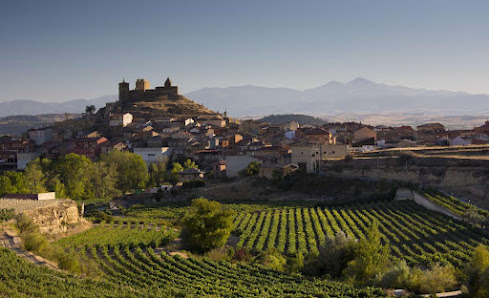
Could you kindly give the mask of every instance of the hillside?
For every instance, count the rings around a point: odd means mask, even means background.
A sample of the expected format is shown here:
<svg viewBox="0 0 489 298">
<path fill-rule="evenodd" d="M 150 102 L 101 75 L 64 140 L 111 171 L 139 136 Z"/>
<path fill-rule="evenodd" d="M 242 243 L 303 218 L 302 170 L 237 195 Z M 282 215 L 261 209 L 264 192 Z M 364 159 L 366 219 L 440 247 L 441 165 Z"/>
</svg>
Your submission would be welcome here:
<svg viewBox="0 0 489 298">
<path fill-rule="evenodd" d="M 85 258 L 89 258 L 101 267 L 101 281 L 55 272 L 26 262 L 7 249 L 0 248 L 0 266 L 9 270 L 0 270 L 0 292 L 10 297 L 149 297 L 200 297 L 204 296 L 221 297 L 231 297 L 235 296 L 246 297 L 266 296 L 275 297 L 287 295 L 289 297 L 331 297 L 385 297 L 380 289 L 371 288 L 359 289 L 336 282 L 313 280 L 284 274 L 254 266 L 234 265 L 223 262 L 214 262 L 207 259 L 172 257 L 164 252 L 160 254 L 149 248 L 144 251 L 138 246 L 134 251 L 127 247 L 88 246 L 82 249 Z"/>
<path fill-rule="evenodd" d="M 104 113 L 109 112 L 115 113 L 123 111 L 131 113 L 135 116 L 147 119 L 151 119 L 155 117 L 174 116 L 184 116 L 193 117 L 201 115 L 211 115 L 216 113 L 201 104 L 199 104 L 184 96 L 179 95 L 176 100 L 171 100 L 166 97 L 156 101 L 138 101 L 130 103 L 131 104 L 122 105 L 118 102 L 107 107 L 108 111 L 103 111 Z"/>
<path fill-rule="evenodd" d="M 319 118 L 314 117 L 306 115 L 296 114 L 283 114 L 279 115 L 270 115 L 262 118 L 257 121 L 262 122 L 269 122 L 273 124 L 280 124 L 287 123 L 292 121 L 296 121 L 301 125 L 310 125 L 319 126 L 325 124 L 325 121 Z"/>
<path fill-rule="evenodd" d="M 51 125 L 58 121 L 62 121 L 68 118 L 71 119 L 77 118 L 81 116 L 80 114 L 46 114 L 42 115 L 21 115 L 9 116 L 0 118 L 0 135 L 8 134 L 20 136 L 24 132 L 32 128 L 39 128 Z"/>
<path fill-rule="evenodd" d="M 16 100 L 0 102 L 0 117 L 14 115 L 29 115 L 52 114 L 77 113 L 81 113 L 85 112 L 85 107 L 88 105 L 94 105 L 98 109 L 104 107 L 106 103 L 117 101 L 117 95 L 107 95 L 92 99 L 77 99 L 64 102 L 42 102 L 34 100 Z"/>
</svg>

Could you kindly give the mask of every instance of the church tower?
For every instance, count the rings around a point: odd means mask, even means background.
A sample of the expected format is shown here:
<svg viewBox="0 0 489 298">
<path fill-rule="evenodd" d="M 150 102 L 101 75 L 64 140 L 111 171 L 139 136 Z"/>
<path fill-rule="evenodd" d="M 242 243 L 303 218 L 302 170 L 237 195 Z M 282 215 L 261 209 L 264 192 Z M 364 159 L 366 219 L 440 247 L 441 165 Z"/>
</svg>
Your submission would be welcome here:
<svg viewBox="0 0 489 298">
<path fill-rule="evenodd" d="M 120 84 L 119 82 L 119 101 L 123 103 L 125 103 L 129 101 L 129 83 L 125 82 L 124 78 L 123 80 Z"/>
</svg>

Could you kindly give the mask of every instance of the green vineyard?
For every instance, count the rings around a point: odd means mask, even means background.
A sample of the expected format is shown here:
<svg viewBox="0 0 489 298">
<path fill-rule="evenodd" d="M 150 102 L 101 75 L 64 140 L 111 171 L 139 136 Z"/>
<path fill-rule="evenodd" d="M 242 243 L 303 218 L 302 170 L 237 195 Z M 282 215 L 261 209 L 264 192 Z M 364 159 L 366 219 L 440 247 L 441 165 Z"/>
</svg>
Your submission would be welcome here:
<svg viewBox="0 0 489 298">
<path fill-rule="evenodd" d="M 150 246 L 152 247 L 163 246 L 167 244 L 177 236 L 176 232 L 170 230 L 165 226 L 158 225 L 157 223 L 151 222 L 127 221 L 115 221 L 108 223 L 102 222 L 96 226 L 82 233 L 61 239 L 57 243 L 65 248 L 78 248 L 87 245 L 93 245 L 113 247 L 119 245 L 134 247 L 139 246 L 145 247 Z"/>
<path fill-rule="evenodd" d="M 0 291 L 9 296 L 48 297 L 194 297 L 210 296 L 215 297 L 279 297 L 385 297 L 381 289 L 371 288 L 358 289 L 336 282 L 305 278 L 298 276 L 281 274 L 264 268 L 245 265 L 235 265 L 225 262 L 215 262 L 204 259 L 173 257 L 164 253 L 157 253 L 151 248 L 146 249 L 114 246 L 111 250 L 106 246 L 101 247 L 87 246 L 78 251 L 85 258 L 90 258 L 96 261 L 100 268 L 100 275 L 102 282 L 79 278 L 59 273 L 25 262 L 6 249 L 0 249 L 0 266 L 14 270 L 0 270 Z"/>
<path fill-rule="evenodd" d="M 433 190 L 428 190 L 423 192 L 423 195 L 433 202 L 441 206 L 455 214 L 459 216 L 463 217 L 469 209 L 474 208 L 480 214 L 484 216 L 489 216 L 489 212 L 483 209 L 477 208 L 473 205 L 462 201 L 452 196 L 446 194 L 439 191 Z"/>
<path fill-rule="evenodd" d="M 326 237 L 331 236 L 340 231 L 359 239 L 363 238 L 369 226 L 373 221 L 377 221 L 384 243 L 389 243 L 392 249 L 392 259 L 404 259 L 411 264 L 431 264 L 435 262 L 450 263 L 456 266 L 461 266 L 470 259 L 471 252 L 480 243 L 487 244 L 487 239 L 480 235 L 476 229 L 438 213 L 430 211 L 409 201 L 399 202 L 377 202 L 365 204 L 353 204 L 348 206 L 325 208 L 282 208 L 260 212 L 241 214 L 235 219 L 235 233 L 241 236 L 236 246 L 259 251 L 275 247 L 279 252 L 291 255 L 299 252 L 303 254 L 311 253 L 317 254 Z"/>
</svg>

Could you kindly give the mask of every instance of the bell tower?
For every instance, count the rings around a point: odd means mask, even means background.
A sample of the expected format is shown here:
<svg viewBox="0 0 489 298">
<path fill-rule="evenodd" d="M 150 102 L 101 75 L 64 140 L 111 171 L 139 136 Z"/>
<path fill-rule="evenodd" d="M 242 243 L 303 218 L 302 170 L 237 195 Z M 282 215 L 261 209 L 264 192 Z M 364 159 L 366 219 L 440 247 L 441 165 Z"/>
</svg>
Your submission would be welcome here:
<svg viewBox="0 0 489 298">
<path fill-rule="evenodd" d="M 119 101 L 123 103 L 125 103 L 129 101 L 129 84 L 127 81 L 126 83 L 124 79 L 123 80 L 120 84 L 119 82 Z"/>
</svg>

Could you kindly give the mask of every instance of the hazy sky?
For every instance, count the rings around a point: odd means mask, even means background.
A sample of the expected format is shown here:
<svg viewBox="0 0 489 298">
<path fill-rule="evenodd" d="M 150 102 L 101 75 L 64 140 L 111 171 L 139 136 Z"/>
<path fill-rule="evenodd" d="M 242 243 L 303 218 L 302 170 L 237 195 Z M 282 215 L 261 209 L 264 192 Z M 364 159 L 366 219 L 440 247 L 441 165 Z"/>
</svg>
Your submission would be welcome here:
<svg viewBox="0 0 489 298">
<path fill-rule="evenodd" d="M 261 86 L 305 89 L 318 86 L 331 80 L 348 81 L 360 76 L 378 82 L 433 89 L 460 90 L 472 93 L 489 93 L 489 1 L 449 0 L 429 1 L 375 0 L 301 1 L 231 1 L 110 1 L 106 0 L 88 1 L 24 1 L 2 1 L 0 12 L 0 101 L 19 99 L 34 99 L 44 101 L 62 101 L 78 98 L 90 98 L 117 93 L 117 84 L 124 76 L 134 88 L 135 78 L 147 78 L 153 86 L 161 85 L 168 75 L 183 93 L 206 87 L 221 87 L 251 84 Z"/>
</svg>

